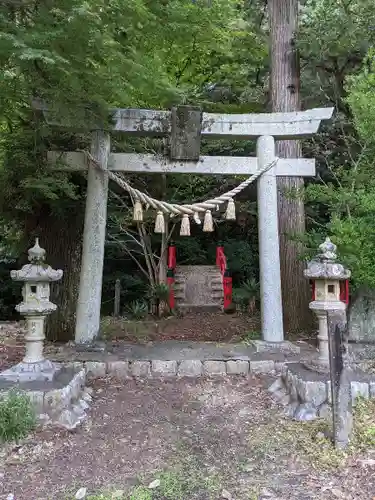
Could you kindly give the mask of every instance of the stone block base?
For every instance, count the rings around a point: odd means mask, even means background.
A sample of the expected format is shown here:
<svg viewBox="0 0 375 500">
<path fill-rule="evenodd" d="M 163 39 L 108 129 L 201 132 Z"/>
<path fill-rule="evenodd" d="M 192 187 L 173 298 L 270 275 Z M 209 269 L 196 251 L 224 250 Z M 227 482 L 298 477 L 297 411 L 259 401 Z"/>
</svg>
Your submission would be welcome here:
<svg viewBox="0 0 375 500">
<path fill-rule="evenodd" d="M 271 342 L 260 340 L 253 340 L 249 343 L 255 348 L 256 352 L 280 352 L 296 354 L 300 354 L 300 347 L 293 343 L 288 341 L 276 342 Z"/>
<path fill-rule="evenodd" d="M 305 367 L 303 363 L 291 363 L 284 366 L 280 377 L 270 386 L 269 390 L 277 401 L 286 407 L 285 411 L 287 416 L 301 421 L 312 420 L 316 418 L 326 418 L 331 416 L 331 404 L 332 400 L 329 374 L 313 371 Z M 371 397 L 371 389 L 372 385 L 375 381 L 375 377 L 368 374 L 360 370 L 353 370 L 351 374 L 350 385 L 350 397 L 354 406 L 358 395 L 366 398 Z"/>
<path fill-rule="evenodd" d="M 6 397 L 9 391 L 15 388 L 29 397 L 35 409 L 38 421 L 44 424 L 51 424 L 68 429 L 73 429 L 79 425 L 86 417 L 86 411 L 89 407 L 91 399 L 91 392 L 89 388 L 85 388 L 86 372 L 83 368 L 76 368 L 70 367 L 60 369 L 51 381 L 39 381 L 41 380 L 14 383 L 8 380 L 2 379 L 0 373 L 0 397 Z"/>
<path fill-rule="evenodd" d="M 218 376 L 235 375 L 246 376 L 250 373 L 259 374 L 271 374 L 273 375 L 281 370 L 285 364 L 285 362 L 268 359 L 256 359 L 256 360 L 232 358 L 227 360 L 203 360 L 199 359 L 173 360 L 135 360 L 113 361 L 108 362 L 102 361 L 95 362 L 91 361 L 71 363 L 71 367 L 84 369 L 88 379 L 93 379 L 106 376 L 112 376 L 122 380 L 134 377 L 136 378 L 181 377 Z"/>
</svg>

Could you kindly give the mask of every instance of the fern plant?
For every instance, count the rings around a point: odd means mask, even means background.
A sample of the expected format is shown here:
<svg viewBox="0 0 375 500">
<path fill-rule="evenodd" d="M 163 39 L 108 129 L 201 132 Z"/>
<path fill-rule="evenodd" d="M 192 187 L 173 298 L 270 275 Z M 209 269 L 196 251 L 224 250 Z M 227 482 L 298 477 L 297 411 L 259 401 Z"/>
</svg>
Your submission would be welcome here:
<svg viewBox="0 0 375 500">
<path fill-rule="evenodd" d="M 169 305 L 169 298 L 170 290 L 168 284 L 164 283 L 158 283 L 150 288 L 150 297 L 153 304 L 155 308 L 155 312 L 156 312 L 158 316 L 161 316 L 163 312 L 171 313 Z"/>
<path fill-rule="evenodd" d="M 138 320 L 140 320 L 145 319 L 148 314 L 148 304 L 146 301 L 140 300 L 136 300 L 138 301 L 133 301 L 127 306 L 126 311 L 126 315 L 133 319 Z"/>
</svg>

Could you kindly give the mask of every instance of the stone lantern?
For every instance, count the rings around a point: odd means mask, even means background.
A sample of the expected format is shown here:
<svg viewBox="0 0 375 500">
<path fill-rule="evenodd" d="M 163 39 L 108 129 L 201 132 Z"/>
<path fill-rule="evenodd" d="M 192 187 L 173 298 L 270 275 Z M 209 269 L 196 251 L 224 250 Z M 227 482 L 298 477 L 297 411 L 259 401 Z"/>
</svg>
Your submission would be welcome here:
<svg viewBox="0 0 375 500">
<path fill-rule="evenodd" d="M 304 276 L 312 282 L 312 300 L 309 305 L 310 309 L 317 315 L 319 323 L 318 342 L 319 340 L 319 364 L 323 367 L 328 367 L 329 363 L 328 329 L 327 312 L 330 311 L 345 312 L 348 304 L 348 280 L 351 274 L 344 266 L 336 261 L 337 257 L 336 252 L 337 247 L 327 238 L 319 247 L 321 252 L 316 258 L 309 262 L 307 268 L 304 272 Z"/>
<path fill-rule="evenodd" d="M 26 333 L 25 337 L 26 351 L 22 362 L 1 373 L 0 378 L 15 382 L 38 381 L 51 381 L 58 370 L 60 366 L 44 358 L 43 351 L 45 335 L 44 330 L 46 316 L 55 311 L 57 306 L 49 301 L 50 293 L 50 283 L 62 279 L 63 270 L 55 270 L 45 263 L 45 250 L 40 247 L 37 238 L 35 244 L 28 252 L 29 264 L 24 265 L 21 270 L 11 270 L 11 279 L 23 282 L 22 295 L 23 301 L 15 307 L 19 313 L 26 318 Z"/>
</svg>

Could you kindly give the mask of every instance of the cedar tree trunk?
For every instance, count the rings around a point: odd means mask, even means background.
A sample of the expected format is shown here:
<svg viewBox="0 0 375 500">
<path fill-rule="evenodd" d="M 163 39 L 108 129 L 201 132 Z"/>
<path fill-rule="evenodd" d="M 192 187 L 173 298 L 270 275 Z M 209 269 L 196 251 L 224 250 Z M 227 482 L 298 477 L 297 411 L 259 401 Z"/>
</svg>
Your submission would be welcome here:
<svg viewBox="0 0 375 500">
<path fill-rule="evenodd" d="M 48 318 L 46 326 L 46 337 L 52 341 L 66 341 L 73 340 L 75 332 L 76 309 L 78 298 L 81 258 L 83 227 L 83 209 L 79 207 L 63 219 L 50 213 L 47 206 L 40 216 L 30 218 L 27 222 L 27 233 L 29 241 L 29 247 L 34 245 L 35 237 L 39 237 L 40 246 L 46 250 L 46 263 L 50 265 L 55 269 L 62 269 L 64 273 L 62 279 L 51 286 L 51 301 L 57 305 L 57 311 L 52 313 Z"/>
<path fill-rule="evenodd" d="M 284 326 L 286 333 L 307 331 L 311 328 L 312 316 L 309 310 L 309 288 L 308 281 L 303 277 L 304 263 L 300 260 L 301 246 L 290 239 L 290 235 L 297 233 L 303 233 L 305 229 L 305 217 L 303 200 L 298 197 L 292 197 L 291 193 L 301 189 L 304 184 L 303 178 L 297 177 L 278 177 L 278 205 L 280 240 L 280 255 Z M 300 73 L 298 55 L 295 45 L 295 40 L 298 27 L 298 0 L 268 0 L 271 36 L 271 71 L 270 88 L 272 112 L 287 112 L 300 110 Z M 287 141 L 278 141 L 276 145 L 276 155 L 285 158 L 292 157 L 296 158 L 301 156 L 301 146 L 299 141 L 291 140 Z"/>
</svg>

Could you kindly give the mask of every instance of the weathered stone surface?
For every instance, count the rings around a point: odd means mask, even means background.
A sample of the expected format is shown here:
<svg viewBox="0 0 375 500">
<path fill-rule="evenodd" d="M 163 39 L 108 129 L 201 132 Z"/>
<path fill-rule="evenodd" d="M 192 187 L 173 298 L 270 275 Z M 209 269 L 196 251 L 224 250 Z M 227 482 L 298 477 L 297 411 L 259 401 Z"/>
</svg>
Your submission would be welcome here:
<svg viewBox="0 0 375 500">
<path fill-rule="evenodd" d="M 56 411 L 61 409 L 65 407 L 69 402 L 65 393 L 62 393 L 62 390 L 56 389 L 57 390 L 52 390 L 45 393 L 44 398 L 44 405 L 47 411 Z"/>
<path fill-rule="evenodd" d="M 153 360 L 151 363 L 152 372 L 156 375 L 160 375 L 167 376 L 176 375 L 177 369 L 177 361 L 173 360 L 168 361 L 158 360 Z"/>
<path fill-rule="evenodd" d="M 284 412 L 286 416 L 292 418 L 297 410 L 299 406 L 299 404 L 297 401 L 293 401 L 285 408 Z"/>
<path fill-rule="evenodd" d="M 352 381 L 351 384 L 351 391 L 352 403 L 354 404 L 357 398 L 358 397 L 362 397 L 368 399 L 369 397 L 369 384 L 366 382 L 360 382 Z"/>
<path fill-rule="evenodd" d="M 68 368 L 76 370 L 80 370 L 85 368 L 85 364 L 83 362 L 77 361 L 73 361 L 75 362 L 70 362 L 65 365 Z"/>
<path fill-rule="evenodd" d="M 297 376 L 290 372 L 287 373 L 286 382 L 286 387 L 291 399 L 291 401 L 298 401 L 298 396 L 296 384 L 297 384 Z"/>
<path fill-rule="evenodd" d="M 74 407 L 75 409 L 76 407 L 78 408 L 84 412 L 85 411 L 89 409 L 90 407 L 87 401 L 83 398 L 79 400 L 78 401 Z"/>
<path fill-rule="evenodd" d="M 86 392 L 86 389 L 82 394 L 82 400 L 83 400 L 88 403 L 92 402 L 92 397 L 90 393 Z"/>
<path fill-rule="evenodd" d="M 113 376 L 120 380 L 123 380 L 129 377 L 129 362 L 127 361 L 112 361 L 114 362 L 109 362 L 107 365 L 107 370 L 108 374 Z"/>
<path fill-rule="evenodd" d="M 287 364 L 285 362 L 281 361 L 275 361 L 274 365 L 275 373 L 281 375 L 286 372 L 287 368 Z"/>
<path fill-rule="evenodd" d="M 273 395 L 275 399 L 278 403 L 282 405 L 286 405 L 292 402 L 290 395 L 286 390 L 286 388 L 282 389 L 280 389 L 273 393 Z"/>
<path fill-rule="evenodd" d="M 294 414 L 294 419 L 300 421 L 309 421 L 314 420 L 317 416 L 317 408 L 311 403 L 304 403 L 299 405 Z"/>
<path fill-rule="evenodd" d="M 219 269 L 215 266 L 178 266 L 175 271 L 175 293 L 176 305 L 179 310 L 184 312 L 193 311 L 217 311 L 222 309 L 223 305 L 223 293 L 222 278 Z"/>
<path fill-rule="evenodd" d="M 180 364 L 178 368 L 178 375 L 181 376 L 193 377 L 202 375 L 203 367 L 202 362 L 199 360 L 185 360 L 180 362 Z"/>
<path fill-rule="evenodd" d="M 329 404 L 332 404 L 332 397 L 331 386 L 331 382 L 329 379 L 326 383 L 327 396 L 327 400 Z"/>
<path fill-rule="evenodd" d="M 253 361 L 250 361 L 250 371 L 254 373 L 264 374 L 269 373 L 274 371 L 275 366 L 274 361 L 270 360 L 257 360 Z"/>
<path fill-rule="evenodd" d="M 356 341 L 375 341 L 375 290 L 363 289 L 358 291 L 350 306 L 348 320 L 349 340 Z"/>
<path fill-rule="evenodd" d="M 151 366 L 149 361 L 132 361 L 130 365 L 130 369 L 132 376 L 137 377 L 147 377 L 151 376 Z"/>
<path fill-rule="evenodd" d="M 226 366 L 227 374 L 240 375 L 247 375 L 249 372 L 249 363 L 248 361 L 238 360 L 231 360 L 227 361 Z"/>
<path fill-rule="evenodd" d="M 75 429 L 82 421 L 83 420 L 83 416 L 79 416 L 71 409 L 65 409 L 59 416 L 55 423 L 56 425 L 60 426 L 69 430 Z"/>
<path fill-rule="evenodd" d="M 85 367 L 86 373 L 88 378 L 93 378 L 104 377 L 106 374 L 106 363 L 102 362 L 92 361 L 88 361 L 85 363 Z"/>
<path fill-rule="evenodd" d="M 282 378 L 280 377 L 274 381 L 268 389 L 269 392 L 271 393 L 275 393 L 283 389 L 285 389 L 285 385 Z"/>
<path fill-rule="evenodd" d="M 298 354 L 300 353 L 300 347 L 293 343 L 288 341 L 276 342 L 269 342 L 262 340 L 252 340 L 251 343 L 255 348 L 257 352 L 280 352 Z"/>
<path fill-rule="evenodd" d="M 326 403 L 323 403 L 318 409 L 318 416 L 319 418 L 328 419 L 332 419 L 332 409 L 330 405 Z"/>
<path fill-rule="evenodd" d="M 69 382 L 71 398 L 73 399 L 77 399 L 80 395 L 83 389 L 85 384 L 86 374 L 84 369 L 82 369 L 75 375 L 70 383 Z"/>
<path fill-rule="evenodd" d="M 225 375 L 226 373 L 226 363 L 223 361 L 205 361 L 203 365 L 204 365 L 204 373 L 207 375 Z"/>
<path fill-rule="evenodd" d="M 369 385 L 369 390 L 370 396 L 371 398 L 375 398 L 375 382 L 370 382 Z"/>
<path fill-rule="evenodd" d="M 38 412 L 38 411 L 42 412 L 44 407 L 44 392 L 42 391 L 29 391 L 25 394 L 29 397 L 30 401 L 34 406 L 36 411 Z"/>
<path fill-rule="evenodd" d="M 296 386 L 299 398 L 304 402 L 309 402 L 316 406 L 320 405 L 327 399 L 326 390 L 326 383 L 319 381 L 305 381 L 298 378 Z"/>
</svg>

